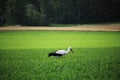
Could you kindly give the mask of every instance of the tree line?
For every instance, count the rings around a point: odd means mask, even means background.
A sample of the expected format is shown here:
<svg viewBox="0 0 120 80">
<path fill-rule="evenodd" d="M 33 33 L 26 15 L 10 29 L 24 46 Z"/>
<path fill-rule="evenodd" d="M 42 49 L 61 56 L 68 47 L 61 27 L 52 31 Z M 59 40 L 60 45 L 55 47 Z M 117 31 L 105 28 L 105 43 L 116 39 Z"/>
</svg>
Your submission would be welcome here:
<svg viewBox="0 0 120 80">
<path fill-rule="evenodd" d="M 120 0 L 1 0 L 0 3 L 0 25 L 18 25 L 16 24 L 23 25 L 37 26 L 44 25 L 48 25 L 56 23 L 57 24 L 76 24 L 93 23 L 110 22 L 119 22 L 120 20 L 119 11 L 120 13 Z"/>
</svg>

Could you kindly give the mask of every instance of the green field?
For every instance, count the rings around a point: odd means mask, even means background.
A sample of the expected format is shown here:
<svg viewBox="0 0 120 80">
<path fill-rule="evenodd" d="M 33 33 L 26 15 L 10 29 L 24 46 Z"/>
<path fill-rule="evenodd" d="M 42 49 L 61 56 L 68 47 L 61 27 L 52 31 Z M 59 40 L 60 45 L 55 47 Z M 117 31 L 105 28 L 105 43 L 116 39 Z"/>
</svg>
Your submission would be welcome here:
<svg viewBox="0 0 120 80">
<path fill-rule="evenodd" d="M 120 32 L 89 32 L 69 31 L 1 31 L 0 34 L 0 80 L 120 80 Z M 74 54 L 71 53 L 67 55 L 60 58 L 54 57 L 48 57 L 48 53 L 56 50 L 57 49 L 66 49 L 70 46 L 74 49 Z"/>
<path fill-rule="evenodd" d="M 111 47 L 120 47 L 120 32 L 82 32 L 66 31 L 9 31 L 5 32 L 0 32 L 0 49 L 39 49 L 43 48 L 41 49 L 47 48 L 45 49 L 56 48 L 66 48 L 70 46 L 74 48 L 88 48 Z"/>
</svg>

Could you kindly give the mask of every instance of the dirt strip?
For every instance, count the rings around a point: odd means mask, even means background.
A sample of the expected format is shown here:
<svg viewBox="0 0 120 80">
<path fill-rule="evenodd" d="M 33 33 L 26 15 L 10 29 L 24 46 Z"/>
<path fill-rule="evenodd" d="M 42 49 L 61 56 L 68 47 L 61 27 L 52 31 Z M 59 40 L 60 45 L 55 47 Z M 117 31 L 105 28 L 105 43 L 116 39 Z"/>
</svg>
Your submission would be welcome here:
<svg viewBox="0 0 120 80">
<path fill-rule="evenodd" d="M 0 27 L 0 31 L 5 31 L 18 30 L 22 31 L 27 30 L 54 30 L 67 31 L 120 31 L 120 24 L 111 24 L 107 25 L 79 25 L 68 27 L 49 27 L 43 26 L 45 27 L 41 26 L 37 27 L 31 26 L 12 26 Z"/>
</svg>

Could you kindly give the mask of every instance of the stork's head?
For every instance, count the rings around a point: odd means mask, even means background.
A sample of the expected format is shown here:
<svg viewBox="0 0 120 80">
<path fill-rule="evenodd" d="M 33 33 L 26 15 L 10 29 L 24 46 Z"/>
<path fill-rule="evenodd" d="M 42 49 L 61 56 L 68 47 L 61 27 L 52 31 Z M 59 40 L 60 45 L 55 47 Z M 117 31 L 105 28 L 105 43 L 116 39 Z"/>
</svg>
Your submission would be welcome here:
<svg viewBox="0 0 120 80">
<path fill-rule="evenodd" d="M 68 47 L 69 50 L 73 53 L 74 53 L 72 48 L 70 47 Z"/>
</svg>

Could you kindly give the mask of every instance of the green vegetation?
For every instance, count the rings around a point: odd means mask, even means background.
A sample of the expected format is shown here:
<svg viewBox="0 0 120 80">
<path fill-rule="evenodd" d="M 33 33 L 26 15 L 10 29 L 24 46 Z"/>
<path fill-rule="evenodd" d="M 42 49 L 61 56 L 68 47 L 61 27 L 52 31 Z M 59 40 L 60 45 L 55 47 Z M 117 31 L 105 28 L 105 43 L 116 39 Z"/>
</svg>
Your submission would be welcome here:
<svg viewBox="0 0 120 80">
<path fill-rule="evenodd" d="M 54 31 L 10 31 L 6 32 L 0 32 L 0 49 L 31 49 L 35 48 L 33 49 L 50 48 L 68 48 L 66 47 L 70 46 L 74 48 L 78 48 L 85 47 L 90 48 L 95 47 L 93 48 L 100 47 L 120 47 L 120 32 L 81 32 L 67 31 L 63 32 L 65 31 L 56 31 L 58 32 Z"/>
<path fill-rule="evenodd" d="M 114 22 L 120 22 L 119 11 L 120 0 L 1 0 L 0 3 L 0 25 L 28 25 L 33 26 L 48 25 L 57 23 L 58 24 L 73 24 L 96 23 L 104 23 L 109 22 L 107 23 Z"/>
<path fill-rule="evenodd" d="M 120 32 L 87 32 L 57 31 L 5 31 L 1 31 L 0 34 L 0 80 L 119 80 L 120 78 L 120 49 Z M 48 58 L 48 53 L 53 51 L 57 49 L 67 49 L 68 45 L 69 46 L 73 47 L 75 54 L 71 53 L 67 55 L 60 58 L 54 57 L 52 57 Z"/>
<path fill-rule="evenodd" d="M 69 54 L 59 59 L 60 58 L 53 58 L 55 57 L 48 58 L 47 54 L 51 51 L 53 50 L 51 49 L 8 49 L 0 50 L 0 79 L 3 80 L 26 80 L 66 80 L 119 80 L 120 78 L 119 73 L 120 75 L 120 63 L 119 65 L 120 59 L 120 52 L 119 48 L 75 48 L 74 50 L 75 54 Z"/>
</svg>

